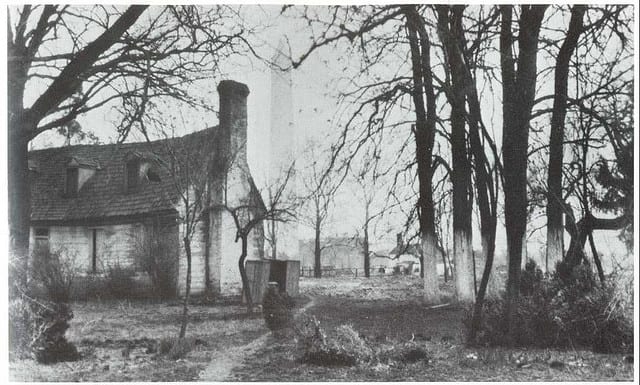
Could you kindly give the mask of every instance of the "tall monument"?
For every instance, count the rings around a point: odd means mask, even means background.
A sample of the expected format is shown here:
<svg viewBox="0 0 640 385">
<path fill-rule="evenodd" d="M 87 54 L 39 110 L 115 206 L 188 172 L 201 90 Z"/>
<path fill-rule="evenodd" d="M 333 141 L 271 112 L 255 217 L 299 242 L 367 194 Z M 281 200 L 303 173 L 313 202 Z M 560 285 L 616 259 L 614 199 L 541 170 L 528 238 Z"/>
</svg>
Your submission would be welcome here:
<svg viewBox="0 0 640 385">
<path fill-rule="evenodd" d="M 268 172 L 268 185 L 271 190 L 282 184 L 288 172 L 290 174 L 284 196 L 286 200 L 296 196 L 298 191 L 298 184 L 295 164 L 299 146 L 299 130 L 294 126 L 293 112 L 291 61 L 286 51 L 286 44 L 281 40 L 272 59 L 271 72 L 271 108 L 270 131 L 270 152 Z M 266 224 L 267 245 L 268 249 L 267 254 L 269 258 L 286 259 L 299 259 L 298 251 L 299 225 L 295 223 L 270 222 Z"/>
</svg>

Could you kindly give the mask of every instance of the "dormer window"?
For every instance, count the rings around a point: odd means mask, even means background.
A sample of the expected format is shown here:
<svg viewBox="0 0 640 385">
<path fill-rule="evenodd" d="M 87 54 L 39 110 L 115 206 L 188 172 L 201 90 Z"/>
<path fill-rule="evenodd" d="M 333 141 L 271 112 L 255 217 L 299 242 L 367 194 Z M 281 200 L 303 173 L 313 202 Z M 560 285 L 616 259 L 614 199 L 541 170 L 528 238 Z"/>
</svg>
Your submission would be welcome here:
<svg viewBox="0 0 640 385">
<path fill-rule="evenodd" d="M 141 175 L 142 173 L 144 179 L 150 182 L 161 182 L 161 180 L 159 172 L 153 164 L 149 162 L 145 162 L 145 163 L 141 165 Z"/>
<path fill-rule="evenodd" d="M 66 173 L 65 194 L 70 197 L 75 197 L 78 193 L 79 169 L 76 167 L 67 167 Z"/>
<path fill-rule="evenodd" d="M 65 179 L 65 195 L 69 197 L 76 197 L 85 183 L 95 174 L 96 170 L 100 170 L 100 164 L 96 161 L 76 156 L 73 156 L 67 164 Z"/>
<path fill-rule="evenodd" d="M 131 153 L 125 157 L 124 178 L 124 189 L 125 193 L 134 192 L 144 184 L 151 182 L 156 183 L 161 181 L 160 174 L 155 162 L 149 157 L 139 153 Z"/>
</svg>

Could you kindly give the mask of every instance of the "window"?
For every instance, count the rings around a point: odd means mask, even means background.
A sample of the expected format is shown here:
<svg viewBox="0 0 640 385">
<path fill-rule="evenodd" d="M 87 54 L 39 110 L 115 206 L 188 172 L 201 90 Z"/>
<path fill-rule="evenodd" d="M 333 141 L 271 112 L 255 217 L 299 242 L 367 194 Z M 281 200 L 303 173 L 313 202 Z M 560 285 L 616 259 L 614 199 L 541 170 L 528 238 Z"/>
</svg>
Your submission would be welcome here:
<svg viewBox="0 0 640 385">
<path fill-rule="evenodd" d="M 65 191 L 66 195 L 72 197 L 77 195 L 78 191 L 78 179 L 79 171 L 77 167 L 73 167 L 71 168 L 67 168 L 66 177 L 66 187 Z"/>
<path fill-rule="evenodd" d="M 49 252 L 49 228 L 35 228 L 35 238 L 34 249 L 40 251 L 44 251 Z"/>
</svg>

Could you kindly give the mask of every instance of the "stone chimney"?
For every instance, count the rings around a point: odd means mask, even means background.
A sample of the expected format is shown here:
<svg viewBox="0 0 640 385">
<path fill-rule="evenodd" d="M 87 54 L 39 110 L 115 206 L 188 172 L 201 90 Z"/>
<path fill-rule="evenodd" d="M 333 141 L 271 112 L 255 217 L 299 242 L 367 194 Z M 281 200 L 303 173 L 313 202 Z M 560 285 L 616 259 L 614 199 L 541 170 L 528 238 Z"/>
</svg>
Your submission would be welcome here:
<svg viewBox="0 0 640 385">
<path fill-rule="evenodd" d="M 220 102 L 219 107 L 219 127 L 221 138 L 220 143 L 225 154 L 229 155 L 234 164 L 244 166 L 247 164 L 247 98 L 249 91 L 247 85 L 231 80 L 225 80 L 220 82 L 217 88 Z"/>
</svg>

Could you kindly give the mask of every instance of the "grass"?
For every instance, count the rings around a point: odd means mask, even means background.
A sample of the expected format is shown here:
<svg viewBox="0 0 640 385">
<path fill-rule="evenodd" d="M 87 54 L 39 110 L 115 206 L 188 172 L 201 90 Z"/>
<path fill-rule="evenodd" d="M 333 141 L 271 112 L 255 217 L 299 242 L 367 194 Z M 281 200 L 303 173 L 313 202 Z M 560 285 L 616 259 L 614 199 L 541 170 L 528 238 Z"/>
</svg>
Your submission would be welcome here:
<svg viewBox="0 0 640 385">
<path fill-rule="evenodd" d="M 236 301 L 194 304 L 190 308 L 190 323 L 187 330 L 190 350 L 181 358 L 175 359 L 157 352 L 161 340 L 174 338 L 178 334 L 181 308 L 177 302 L 111 301 L 73 303 L 72 308 L 75 316 L 67 333 L 69 340 L 76 344 L 83 357 L 80 361 L 43 365 L 31 360 L 10 362 L 10 381 L 46 381 L 50 382 L 193 381 L 201 379 L 203 371 L 218 357 L 228 357 L 230 351 L 237 351 L 240 359 L 232 361 L 226 380 L 253 381 L 576 381 L 615 380 L 632 381 L 633 365 L 624 363 L 622 355 L 606 355 L 583 351 L 567 351 L 479 348 L 469 348 L 464 345 L 463 311 L 451 305 L 437 308 L 423 301 L 420 295 L 422 284 L 420 278 L 409 276 L 387 276 L 368 279 L 348 277 L 315 279 L 303 278 L 300 282 L 301 293 L 313 299 L 313 305 L 306 311 L 318 319 L 326 331 L 348 323 L 374 349 L 388 352 L 410 343 L 426 351 L 428 359 L 398 359 L 399 354 L 387 354 L 394 358 L 361 363 L 350 367 L 325 367 L 301 363 L 300 356 L 292 339 L 267 337 L 265 344 L 257 344 L 255 349 L 246 350 L 246 346 L 269 332 L 260 313 L 248 315 L 245 307 Z M 452 284 L 443 282 L 440 287 L 444 293 L 441 303 L 450 303 L 453 289 Z"/>
<path fill-rule="evenodd" d="M 633 377 L 633 365 L 625 363 L 622 355 L 606 355 L 583 351 L 568 351 L 480 348 L 466 347 L 464 343 L 463 310 L 452 306 L 431 309 L 416 293 L 421 283 L 417 277 L 377 277 L 373 280 L 342 278 L 346 283 L 343 287 L 339 279 L 324 279 L 301 283 L 302 291 L 313 293 L 316 304 L 308 312 L 316 317 L 325 330 L 331 330 L 343 324 L 350 324 L 375 349 L 393 349 L 411 341 L 428 352 L 429 360 L 419 360 L 413 363 L 401 359 L 363 363 L 350 367 L 324 367 L 302 363 L 294 340 L 271 339 L 266 346 L 244 361 L 245 365 L 232 371 L 232 380 L 243 381 L 577 381 L 616 380 L 631 381 Z M 451 285 L 443 284 L 441 289 L 451 294 Z"/>
<path fill-rule="evenodd" d="M 261 313 L 247 314 L 245 307 L 238 303 L 225 303 L 208 306 L 190 306 L 190 322 L 187 329 L 187 337 L 192 340 L 192 349 L 182 358 L 175 360 L 169 355 L 158 354 L 158 345 L 161 340 L 174 338 L 178 335 L 181 307 L 174 302 L 170 303 L 137 301 L 104 301 L 100 302 L 77 302 L 72 304 L 74 318 L 67 333 L 68 339 L 76 345 L 82 356 L 80 361 L 43 365 L 31 360 L 21 360 L 10 363 L 9 379 L 13 381 L 31 381 L 64 382 L 87 381 L 95 382 L 146 381 L 190 381 L 197 380 L 201 371 L 205 368 L 214 352 L 233 346 L 241 346 L 267 332 Z"/>
</svg>

